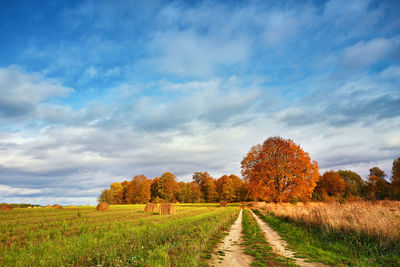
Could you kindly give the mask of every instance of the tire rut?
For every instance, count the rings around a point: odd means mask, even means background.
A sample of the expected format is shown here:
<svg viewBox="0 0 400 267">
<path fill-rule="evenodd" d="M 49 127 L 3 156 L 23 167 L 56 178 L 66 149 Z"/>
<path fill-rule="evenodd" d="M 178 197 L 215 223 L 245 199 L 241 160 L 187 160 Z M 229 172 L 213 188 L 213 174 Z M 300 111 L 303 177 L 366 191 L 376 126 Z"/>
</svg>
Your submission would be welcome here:
<svg viewBox="0 0 400 267">
<path fill-rule="evenodd" d="M 286 241 L 281 238 L 279 234 L 275 231 L 265 222 L 261 220 L 258 216 L 254 214 L 252 210 L 250 211 L 256 220 L 259 226 L 264 233 L 264 237 L 271 246 L 273 251 L 279 255 L 295 260 L 295 264 L 300 266 L 311 267 L 323 267 L 330 266 L 319 262 L 307 262 L 305 258 L 295 258 L 295 252 L 288 249 Z"/>
<path fill-rule="evenodd" d="M 229 233 L 219 245 L 217 248 L 217 253 L 213 255 L 211 261 L 210 266 L 227 267 L 238 267 L 242 266 L 244 267 L 251 266 L 252 261 L 253 261 L 251 256 L 244 253 L 244 247 L 240 244 L 243 242 L 242 235 L 242 214 L 243 210 L 241 210 L 237 219 L 232 226 Z"/>
</svg>

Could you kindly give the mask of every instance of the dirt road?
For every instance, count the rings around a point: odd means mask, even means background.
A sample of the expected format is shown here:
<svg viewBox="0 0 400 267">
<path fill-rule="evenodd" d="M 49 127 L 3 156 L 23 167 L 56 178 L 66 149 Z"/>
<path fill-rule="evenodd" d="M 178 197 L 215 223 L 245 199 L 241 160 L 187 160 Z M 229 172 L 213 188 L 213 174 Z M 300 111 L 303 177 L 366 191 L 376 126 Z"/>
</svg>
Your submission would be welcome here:
<svg viewBox="0 0 400 267">
<path fill-rule="evenodd" d="M 250 266 L 252 262 L 252 257 L 244 253 L 244 248 L 240 245 L 243 241 L 241 235 L 242 237 L 242 210 L 241 210 L 237 219 L 230 229 L 229 233 L 218 247 L 217 250 L 217 254 L 212 257 L 210 265 L 213 266 L 233 267 L 246 266 Z"/>
<path fill-rule="evenodd" d="M 329 266 L 322 263 L 308 262 L 304 261 L 307 259 L 300 258 L 296 258 L 294 252 L 288 249 L 287 250 L 287 245 L 286 241 L 283 240 L 278 233 L 271 228 L 268 224 L 263 221 L 256 215 L 250 210 L 250 211 L 255 218 L 259 226 L 262 230 L 264 233 L 265 238 L 267 241 L 271 246 L 274 252 L 282 256 L 293 259 L 295 260 L 295 264 L 302 266 L 309 267 L 318 267 Z"/>
</svg>

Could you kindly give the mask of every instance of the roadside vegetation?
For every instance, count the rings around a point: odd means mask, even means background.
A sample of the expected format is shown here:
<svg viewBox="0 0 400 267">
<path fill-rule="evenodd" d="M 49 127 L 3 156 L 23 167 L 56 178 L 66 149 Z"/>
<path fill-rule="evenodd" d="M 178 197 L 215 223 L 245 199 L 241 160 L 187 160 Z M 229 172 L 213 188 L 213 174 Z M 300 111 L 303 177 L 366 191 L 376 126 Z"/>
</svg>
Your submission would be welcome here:
<svg viewBox="0 0 400 267">
<path fill-rule="evenodd" d="M 334 265 L 381 266 L 400 266 L 400 207 L 398 202 L 393 201 L 375 202 L 360 202 L 344 204 L 332 203 L 313 203 L 303 206 L 287 204 L 269 204 L 255 212 L 283 237 L 295 251 L 310 259 Z"/>
<path fill-rule="evenodd" d="M 144 205 L 125 205 L 123 206 L 111 206 L 109 211 L 97 211 L 92 207 L 79 207 L 59 209 L 49 208 L 27 209 L 16 209 L 5 212 L 0 212 L 0 266 L 34 266 L 101 265 L 114 266 L 118 265 L 149 266 L 196 266 L 204 264 L 200 257 L 203 252 L 209 248 L 208 242 L 212 241 L 216 235 L 229 225 L 239 212 L 239 207 L 219 208 L 213 205 L 194 207 L 183 207 L 177 206 L 175 215 L 162 216 L 155 213 L 143 213 Z"/>
</svg>

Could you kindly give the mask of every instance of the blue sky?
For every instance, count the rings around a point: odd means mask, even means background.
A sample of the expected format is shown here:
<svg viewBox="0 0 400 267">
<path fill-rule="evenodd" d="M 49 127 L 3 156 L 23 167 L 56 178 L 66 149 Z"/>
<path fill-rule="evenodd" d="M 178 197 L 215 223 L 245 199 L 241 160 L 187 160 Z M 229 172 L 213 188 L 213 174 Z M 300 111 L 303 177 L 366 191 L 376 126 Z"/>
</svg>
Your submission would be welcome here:
<svg viewBox="0 0 400 267">
<path fill-rule="evenodd" d="M 0 202 L 10 202 L 94 204 L 100 191 L 113 182 L 127 179 L 141 173 L 152 179 L 166 171 L 174 172 L 180 181 L 190 181 L 194 171 L 207 171 L 216 178 L 226 173 L 240 174 L 240 161 L 252 146 L 274 135 L 293 139 L 318 162 L 322 172 L 328 170 L 351 169 L 366 177 L 370 167 L 379 166 L 390 176 L 391 164 L 400 154 L 400 7 L 399 1 L 330 1 L 7 1 L 0 3 Z"/>
</svg>

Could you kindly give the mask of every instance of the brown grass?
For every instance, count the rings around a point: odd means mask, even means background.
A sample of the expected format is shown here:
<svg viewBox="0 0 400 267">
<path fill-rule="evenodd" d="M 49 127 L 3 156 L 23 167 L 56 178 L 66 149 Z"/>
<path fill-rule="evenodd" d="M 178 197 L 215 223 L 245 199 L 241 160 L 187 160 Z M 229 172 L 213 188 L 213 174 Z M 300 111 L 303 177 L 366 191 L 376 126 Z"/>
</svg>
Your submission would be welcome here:
<svg viewBox="0 0 400 267">
<path fill-rule="evenodd" d="M 101 211 L 105 211 L 109 210 L 109 204 L 105 202 L 102 202 L 98 204 L 96 208 L 96 210 Z"/>
<path fill-rule="evenodd" d="M 159 212 L 162 216 L 163 215 L 175 214 L 175 207 L 173 203 L 162 203 L 160 205 Z"/>
<path fill-rule="evenodd" d="M 227 207 L 228 203 L 229 202 L 223 200 L 221 201 L 220 202 L 220 207 Z"/>
<path fill-rule="evenodd" d="M 0 206 L 0 210 L 7 210 L 8 211 L 13 209 L 11 205 L 5 204 L 4 204 Z"/>
<path fill-rule="evenodd" d="M 144 212 L 156 212 L 158 211 L 158 207 L 157 203 L 147 203 L 145 207 Z"/>
<path fill-rule="evenodd" d="M 267 213 L 271 213 L 277 216 L 289 218 L 293 220 L 300 221 L 310 224 L 322 225 L 328 229 L 335 230 L 363 232 L 369 235 L 373 235 L 378 237 L 382 240 L 390 239 L 400 240 L 400 201 L 384 201 L 374 202 L 358 201 L 344 204 L 334 203 L 312 202 L 301 205 L 293 205 L 285 203 L 279 204 L 267 204 L 264 209 Z"/>
</svg>

